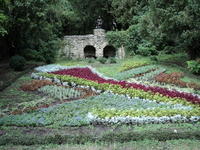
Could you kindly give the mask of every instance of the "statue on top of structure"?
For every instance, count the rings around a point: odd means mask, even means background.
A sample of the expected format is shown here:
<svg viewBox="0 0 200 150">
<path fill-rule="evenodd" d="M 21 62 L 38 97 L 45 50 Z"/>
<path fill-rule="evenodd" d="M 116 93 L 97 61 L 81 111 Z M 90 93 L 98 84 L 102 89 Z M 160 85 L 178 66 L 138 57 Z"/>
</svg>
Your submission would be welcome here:
<svg viewBox="0 0 200 150">
<path fill-rule="evenodd" d="M 97 20 L 97 23 L 96 28 L 98 29 L 102 29 L 102 20 L 100 16 L 99 17 Z"/>
</svg>

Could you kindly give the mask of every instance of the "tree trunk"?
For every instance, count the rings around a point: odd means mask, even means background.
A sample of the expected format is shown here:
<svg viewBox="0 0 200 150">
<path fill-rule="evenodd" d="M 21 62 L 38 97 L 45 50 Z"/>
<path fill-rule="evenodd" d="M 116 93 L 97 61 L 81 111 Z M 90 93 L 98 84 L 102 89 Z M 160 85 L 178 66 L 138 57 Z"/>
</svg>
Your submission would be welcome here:
<svg viewBox="0 0 200 150">
<path fill-rule="evenodd" d="M 188 47 L 188 48 L 190 59 L 191 60 L 195 60 L 196 58 L 196 50 L 191 46 Z"/>
</svg>

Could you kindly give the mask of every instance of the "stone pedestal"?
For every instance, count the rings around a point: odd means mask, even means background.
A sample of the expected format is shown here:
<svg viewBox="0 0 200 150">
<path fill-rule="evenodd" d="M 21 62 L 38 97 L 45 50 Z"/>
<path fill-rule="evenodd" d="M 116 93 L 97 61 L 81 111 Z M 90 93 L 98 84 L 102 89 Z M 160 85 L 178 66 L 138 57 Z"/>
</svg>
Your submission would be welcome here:
<svg viewBox="0 0 200 150">
<path fill-rule="evenodd" d="M 105 30 L 103 29 L 94 29 L 94 35 L 97 36 L 95 35 L 101 36 L 105 36 Z"/>
</svg>

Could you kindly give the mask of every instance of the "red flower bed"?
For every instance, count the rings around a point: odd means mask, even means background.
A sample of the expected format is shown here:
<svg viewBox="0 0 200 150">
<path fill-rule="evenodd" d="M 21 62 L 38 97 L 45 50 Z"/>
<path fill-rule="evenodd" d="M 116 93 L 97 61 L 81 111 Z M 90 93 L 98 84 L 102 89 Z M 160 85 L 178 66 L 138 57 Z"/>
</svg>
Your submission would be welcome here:
<svg viewBox="0 0 200 150">
<path fill-rule="evenodd" d="M 155 94 L 155 93 L 159 93 L 165 96 L 174 97 L 184 98 L 188 100 L 187 101 L 191 102 L 194 104 L 200 104 L 200 99 L 196 96 L 195 96 L 190 93 L 182 93 L 175 90 L 171 91 L 163 88 L 157 87 L 152 87 L 139 84 L 133 83 L 129 83 L 125 81 L 116 81 L 111 79 L 107 79 L 107 80 L 100 77 L 96 74 L 92 72 L 89 68 L 73 68 L 69 69 L 66 69 L 58 71 L 52 72 L 48 72 L 51 73 L 59 75 L 69 75 L 74 76 L 79 78 L 83 78 L 89 80 L 95 81 L 99 83 L 99 84 L 103 83 L 116 84 L 120 85 L 124 88 L 128 88 L 132 87 L 135 89 L 140 89 L 146 92 L 150 90 L 151 91 Z"/>
</svg>

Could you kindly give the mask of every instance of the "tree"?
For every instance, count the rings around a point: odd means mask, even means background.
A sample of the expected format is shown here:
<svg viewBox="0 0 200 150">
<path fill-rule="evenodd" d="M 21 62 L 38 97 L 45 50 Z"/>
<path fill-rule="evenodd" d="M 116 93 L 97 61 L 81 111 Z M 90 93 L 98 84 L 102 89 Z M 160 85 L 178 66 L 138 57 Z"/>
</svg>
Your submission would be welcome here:
<svg viewBox="0 0 200 150">
<path fill-rule="evenodd" d="M 167 52 L 167 53 L 180 52 L 186 51 L 190 54 L 190 58 L 193 59 L 197 56 L 198 50 L 200 47 L 199 41 L 200 37 L 200 31 L 199 29 L 200 25 L 200 21 L 199 17 L 200 17 L 199 1 L 195 0 L 171 1 L 162 0 L 158 1 L 153 0 L 149 0 L 149 10 L 145 14 L 141 16 L 139 26 L 140 26 L 139 31 L 141 37 L 156 46 L 157 50 L 163 50 Z"/>
<path fill-rule="evenodd" d="M 135 0 L 125 0 L 121 1 L 117 0 L 109 0 L 111 3 L 111 7 L 110 12 L 115 18 L 118 23 L 122 24 L 123 29 L 128 29 L 129 27 L 130 26 L 136 24 L 138 21 L 138 17 L 146 11 L 146 8 L 147 0 L 139 0 L 141 1 Z"/>
<path fill-rule="evenodd" d="M 79 35 L 82 30 L 85 35 L 87 31 L 92 32 L 93 32 L 93 30 L 96 26 L 96 21 L 99 16 L 102 18 L 103 22 L 103 28 L 107 30 L 110 30 L 113 17 L 109 12 L 108 10 L 110 7 L 110 1 L 106 0 L 97 0 L 93 1 L 87 0 L 71 0 L 73 6 L 75 10 L 76 14 L 78 14 L 78 15 L 80 19 L 78 23 L 79 26 L 77 26 L 79 30 Z"/>
<path fill-rule="evenodd" d="M 45 51 L 45 53 L 51 53 L 51 51 L 55 51 L 54 46 L 55 42 L 58 37 L 63 35 L 62 33 L 63 29 L 64 21 L 73 19 L 74 13 L 72 7 L 68 1 L 62 0 L 25 0 L 27 1 L 19 0 L 11 0 L 7 2 L 3 1 L 0 5 L 0 10 L 2 10 L 6 17 L 5 23 L 4 23 L 3 27 L 7 32 L 8 34 L 4 36 L 0 36 L 0 45 L 3 51 L 8 53 L 10 57 L 16 54 L 24 55 L 28 53 L 36 58 L 46 62 L 47 56 L 41 51 Z M 49 57 L 56 57 L 53 53 L 52 56 L 49 55 Z"/>
<path fill-rule="evenodd" d="M 0 13 L 0 35 L 3 36 L 6 34 L 7 34 L 7 32 L 3 27 L 3 23 L 6 19 L 6 16 L 4 14 Z M 0 10 L 0 12 L 1 12 L 1 11 Z"/>
<path fill-rule="evenodd" d="M 6 16 L 4 15 L 2 10 L 0 8 L 0 36 L 5 36 L 3 35 L 7 34 L 7 31 L 4 29 L 3 24 L 6 19 Z M 0 0 L 0 2 L 4 2 L 7 3 L 7 0 Z"/>
</svg>

